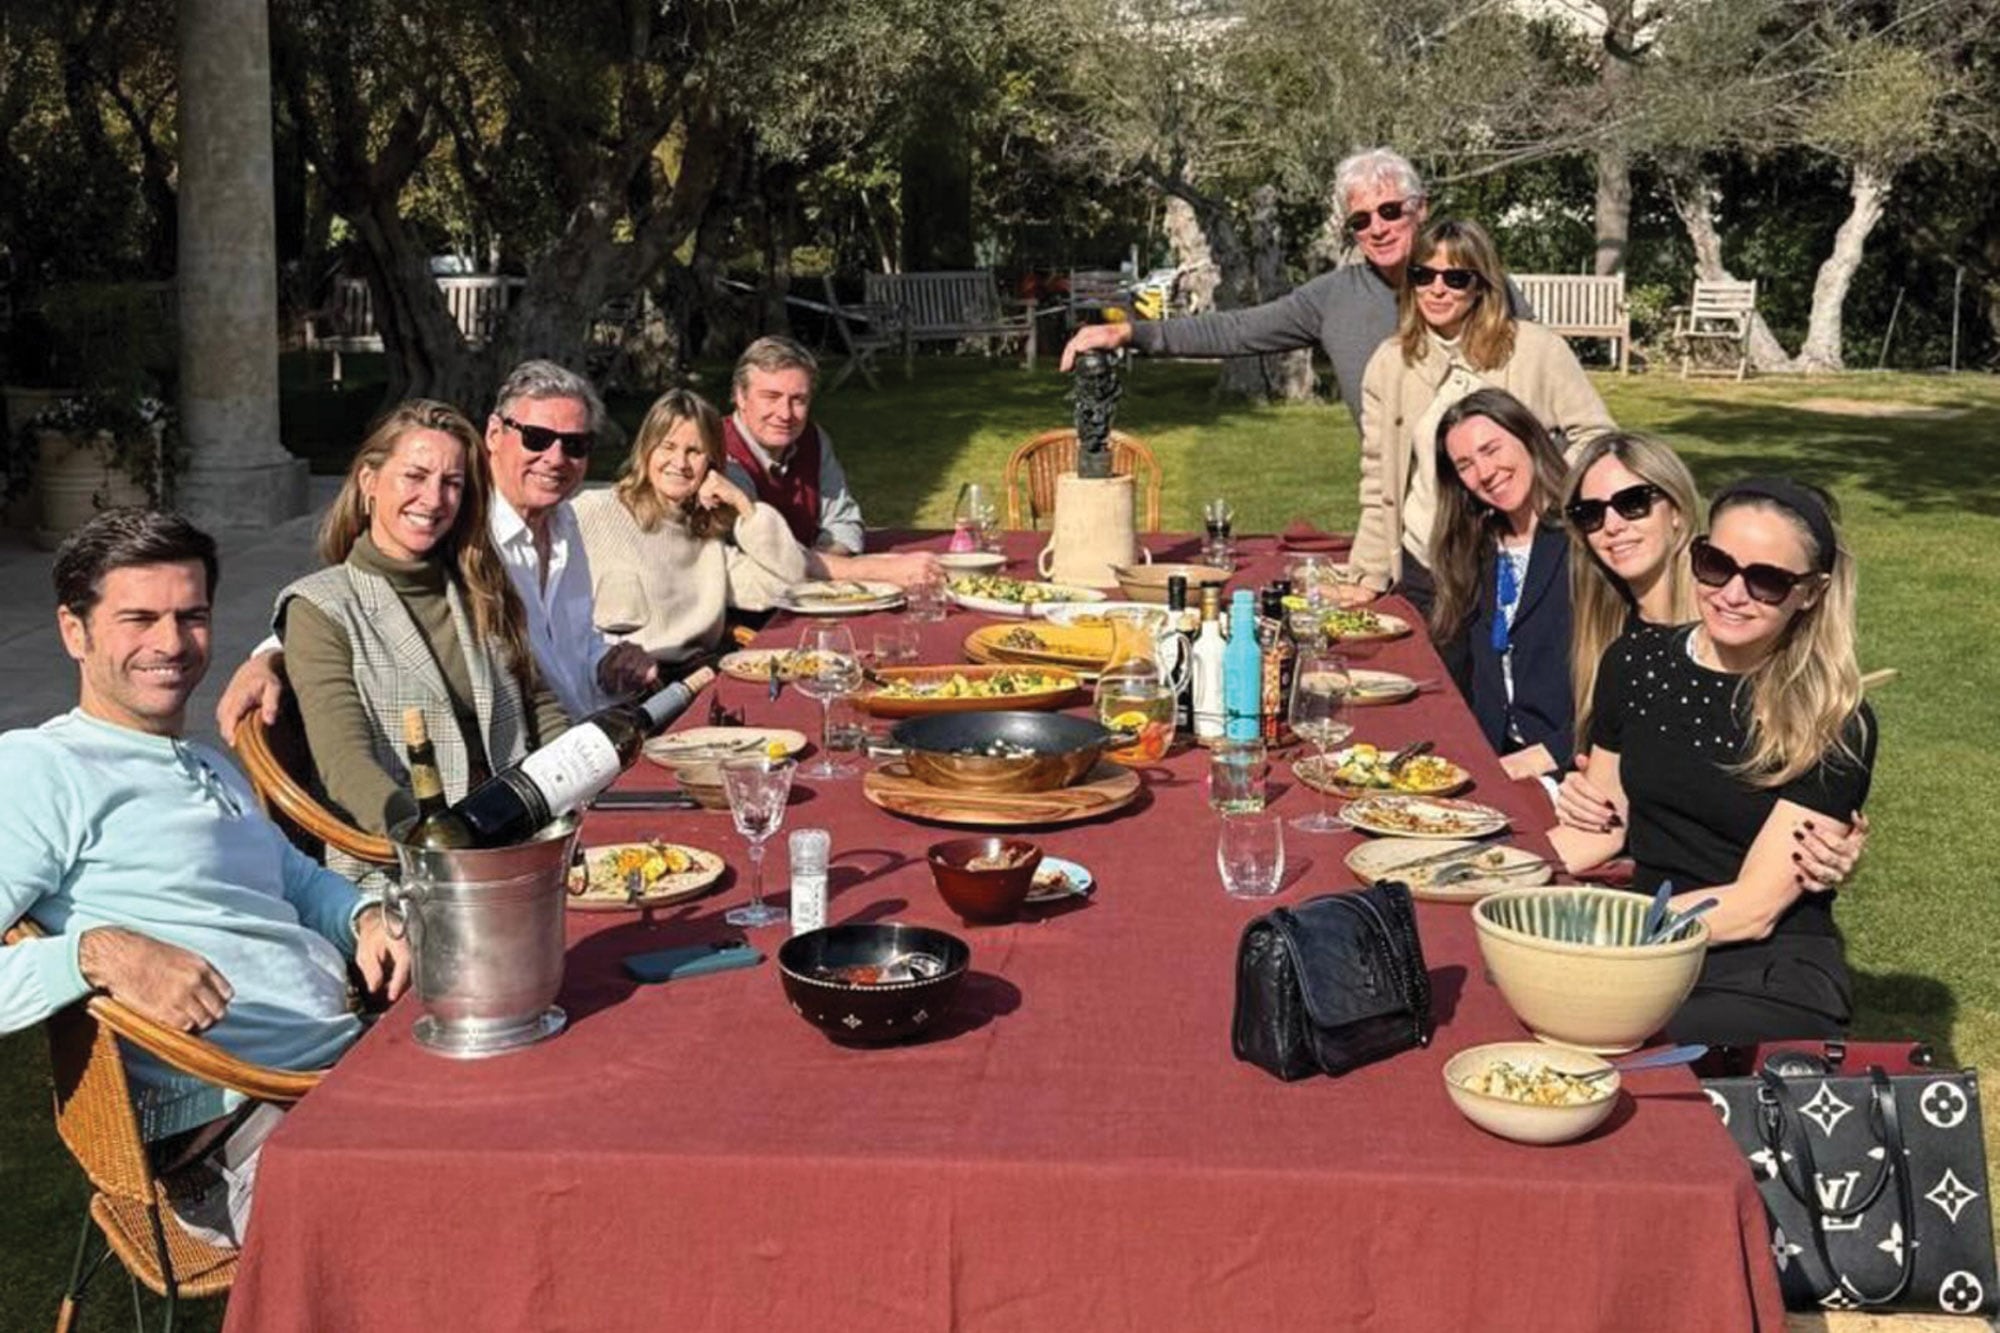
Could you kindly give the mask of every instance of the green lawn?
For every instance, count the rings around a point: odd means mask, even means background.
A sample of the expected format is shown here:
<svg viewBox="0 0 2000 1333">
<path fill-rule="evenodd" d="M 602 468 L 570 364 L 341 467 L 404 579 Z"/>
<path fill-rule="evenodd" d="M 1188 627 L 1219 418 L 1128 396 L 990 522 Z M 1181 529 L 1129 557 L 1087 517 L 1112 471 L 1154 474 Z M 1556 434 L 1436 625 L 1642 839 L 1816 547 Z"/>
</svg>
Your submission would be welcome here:
<svg viewBox="0 0 2000 1333">
<path fill-rule="evenodd" d="M 1829 486 L 1844 504 L 1847 534 L 1861 564 L 1863 666 L 1898 668 L 1902 678 L 1874 697 L 1884 734 L 1871 810 L 1877 834 L 1839 909 L 1860 991 L 1859 1035 L 1929 1039 L 1950 1059 L 2000 1069 L 2000 937 L 1985 878 L 2000 859 L 2000 825 L 1984 802 L 2000 789 L 2000 674 L 1991 663 L 2000 630 L 2000 379 L 1882 375 L 1737 384 L 1600 375 L 1596 380 L 1620 423 L 1664 435 L 1684 453 L 1706 489 L 1749 471 L 1784 470 Z M 1349 416 L 1341 405 L 1250 409 L 1214 401 L 1207 367 L 1140 364 L 1129 377 L 1118 424 L 1149 439 L 1165 468 L 1165 525 L 1193 529 L 1203 498 L 1227 496 L 1243 530 L 1273 529 L 1297 514 L 1343 529 L 1354 522 L 1357 444 Z M 824 399 L 820 411 L 874 523 L 947 525 L 958 485 L 972 479 L 998 482 L 1011 448 L 1035 432 L 1067 421 L 1066 382 L 1049 370 L 1025 376 L 1007 361 L 924 359 L 912 384 L 891 370 L 880 393 L 854 385 Z M 52 1318 L 84 1189 L 51 1134 L 39 1031 L 0 1044 L 0 1171 L 9 1205 L 0 1221 L 0 1328 L 28 1327 Z M 335 470 L 374 405 L 366 392 L 306 393 L 289 367 L 286 436 L 322 470 Z M 1831 399 L 1929 408 L 1935 415 L 1864 415 L 1803 410 L 1801 400 Z M 119 1275 L 105 1274 L 85 1329 L 120 1327 Z M 613 412 L 630 428 L 646 406 L 641 399 L 616 399 Z M 2000 1115 L 1988 1120 L 1989 1162 L 2000 1169 Z M 725 372 L 709 367 L 701 387 L 720 397 Z"/>
</svg>

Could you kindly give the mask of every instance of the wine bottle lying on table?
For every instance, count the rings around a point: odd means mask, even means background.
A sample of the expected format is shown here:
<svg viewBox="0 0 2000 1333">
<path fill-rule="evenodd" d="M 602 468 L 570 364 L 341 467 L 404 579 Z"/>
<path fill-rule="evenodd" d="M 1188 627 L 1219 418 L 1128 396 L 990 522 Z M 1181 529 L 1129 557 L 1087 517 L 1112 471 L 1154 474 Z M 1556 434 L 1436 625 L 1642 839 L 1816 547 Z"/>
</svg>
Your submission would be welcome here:
<svg viewBox="0 0 2000 1333">
<path fill-rule="evenodd" d="M 646 738 L 673 722 L 714 677 L 713 669 L 702 667 L 641 701 L 616 703 L 585 719 L 514 766 L 488 779 L 442 813 L 421 821 L 409 833 L 410 844 L 435 847 L 493 847 L 517 843 L 530 837 L 553 819 L 584 806 L 615 780 L 637 757 Z"/>
</svg>

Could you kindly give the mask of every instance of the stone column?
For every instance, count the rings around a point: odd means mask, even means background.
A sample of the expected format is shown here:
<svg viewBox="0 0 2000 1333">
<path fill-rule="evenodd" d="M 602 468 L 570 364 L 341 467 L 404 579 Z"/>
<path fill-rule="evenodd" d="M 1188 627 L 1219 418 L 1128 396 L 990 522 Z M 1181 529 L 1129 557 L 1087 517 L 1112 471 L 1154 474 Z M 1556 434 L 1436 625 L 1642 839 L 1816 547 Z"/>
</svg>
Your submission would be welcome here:
<svg viewBox="0 0 2000 1333">
<path fill-rule="evenodd" d="M 307 464 L 287 453 L 280 444 L 272 110 L 268 0 L 180 0 L 178 11 L 179 152 L 177 273 L 181 418 L 190 457 L 177 490 L 177 506 L 198 522 L 213 527 L 255 527 L 302 513 L 306 506 Z"/>
</svg>

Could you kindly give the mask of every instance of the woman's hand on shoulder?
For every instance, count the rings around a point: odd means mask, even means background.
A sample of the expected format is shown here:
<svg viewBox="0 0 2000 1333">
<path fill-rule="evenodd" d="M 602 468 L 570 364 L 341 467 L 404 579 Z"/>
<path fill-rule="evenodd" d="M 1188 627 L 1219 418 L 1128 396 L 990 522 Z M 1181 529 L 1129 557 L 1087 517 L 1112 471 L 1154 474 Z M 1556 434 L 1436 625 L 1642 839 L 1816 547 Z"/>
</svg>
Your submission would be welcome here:
<svg viewBox="0 0 2000 1333">
<path fill-rule="evenodd" d="M 1845 830 L 1816 819 L 1804 819 L 1793 831 L 1795 846 L 1793 859 L 1800 888 L 1810 893 L 1836 889 L 1850 879 L 1868 840 L 1870 828 L 1866 815 L 1857 811 Z"/>
<path fill-rule="evenodd" d="M 1591 782 L 1583 769 L 1579 768 L 1565 776 L 1557 789 L 1556 814 L 1563 825 L 1590 833 L 1608 833 L 1620 825 L 1619 815 L 1613 802 Z"/>
<path fill-rule="evenodd" d="M 732 509 L 741 517 L 748 518 L 754 509 L 755 501 L 720 469 L 708 471 L 696 494 L 696 502 L 702 509 L 713 510 L 726 507 Z"/>
</svg>

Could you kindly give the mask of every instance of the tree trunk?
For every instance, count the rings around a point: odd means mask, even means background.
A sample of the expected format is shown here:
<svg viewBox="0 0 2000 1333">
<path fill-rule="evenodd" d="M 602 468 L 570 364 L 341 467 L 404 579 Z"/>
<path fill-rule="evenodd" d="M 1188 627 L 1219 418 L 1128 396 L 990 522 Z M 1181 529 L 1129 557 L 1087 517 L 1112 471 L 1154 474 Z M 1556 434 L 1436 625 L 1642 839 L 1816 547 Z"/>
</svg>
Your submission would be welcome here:
<svg viewBox="0 0 2000 1333">
<path fill-rule="evenodd" d="M 1595 157 L 1596 180 L 1594 273 L 1601 276 L 1624 272 L 1628 248 L 1632 192 L 1630 155 L 1624 143 L 1614 139 L 1601 146 Z M 1637 27 L 1632 0 L 1598 0 L 1605 23 L 1598 77 L 1598 88 L 1605 116 L 1614 118 L 1627 102 L 1637 47 Z"/>
<path fill-rule="evenodd" d="M 1166 200 L 1163 227 L 1180 273 L 1175 287 L 1187 315 L 1201 314 L 1213 308 L 1219 276 L 1207 237 L 1193 208 L 1183 199 L 1171 196 Z"/>
<path fill-rule="evenodd" d="M 1807 373 L 1834 373 L 1844 369 L 1842 345 L 1844 304 L 1855 273 L 1863 259 L 1867 238 L 1880 219 L 1891 188 L 1891 176 L 1886 172 L 1865 164 L 1854 166 L 1850 184 L 1851 210 L 1836 233 L 1832 251 L 1820 267 L 1815 283 L 1807 336 L 1794 367 Z"/>
<path fill-rule="evenodd" d="M 1664 172 L 1672 203 L 1688 234 L 1696 255 L 1696 278 L 1707 281 L 1733 280 L 1733 275 L 1723 262 L 1721 240 L 1713 215 L 1718 192 L 1711 178 L 1697 165 L 1683 165 Z M 1788 371 L 1793 363 L 1759 312 L 1753 312 L 1749 344 L 1750 365 L 1763 373 Z"/>
<path fill-rule="evenodd" d="M 1247 249 L 1235 237 L 1233 227 L 1207 226 L 1222 264 L 1222 288 L 1230 295 L 1225 304 L 1237 309 L 1275 298 L 1286 289 L 1284 244 L 1278 217 L 1279 196 L 1276 188 L 1265 184 L 1252 191 L 1249 216 L 1250 245 Z M 1310 348 L 1294 352 L 1227 359 L 1223 363 L 1217 386 L 1218 395 L 1258 402 L 1311 400 L 1314 382 Z"/>
<path fill-rule="evenodd" d="M 1595 248 L 1595 272 L 1599 277 L 1624 272 L 1628 245 L 1632 194 L 1629 156 L 1622 146 L 1607 144 L 1596 155 Z"/>
<path fill-rule="evenodd" d="M 757 218 L 760 223 L 763 263 L 763 283 L 759 294 L 761 305 L 759 323 L 762 333 L 791 336 L 792 328 L 787 301 L 792 279 L 793 219 L 796 188 L 794 173 L 786 164 L 772 164 L 762 174 L 758 196 Z"/>
</svg>

